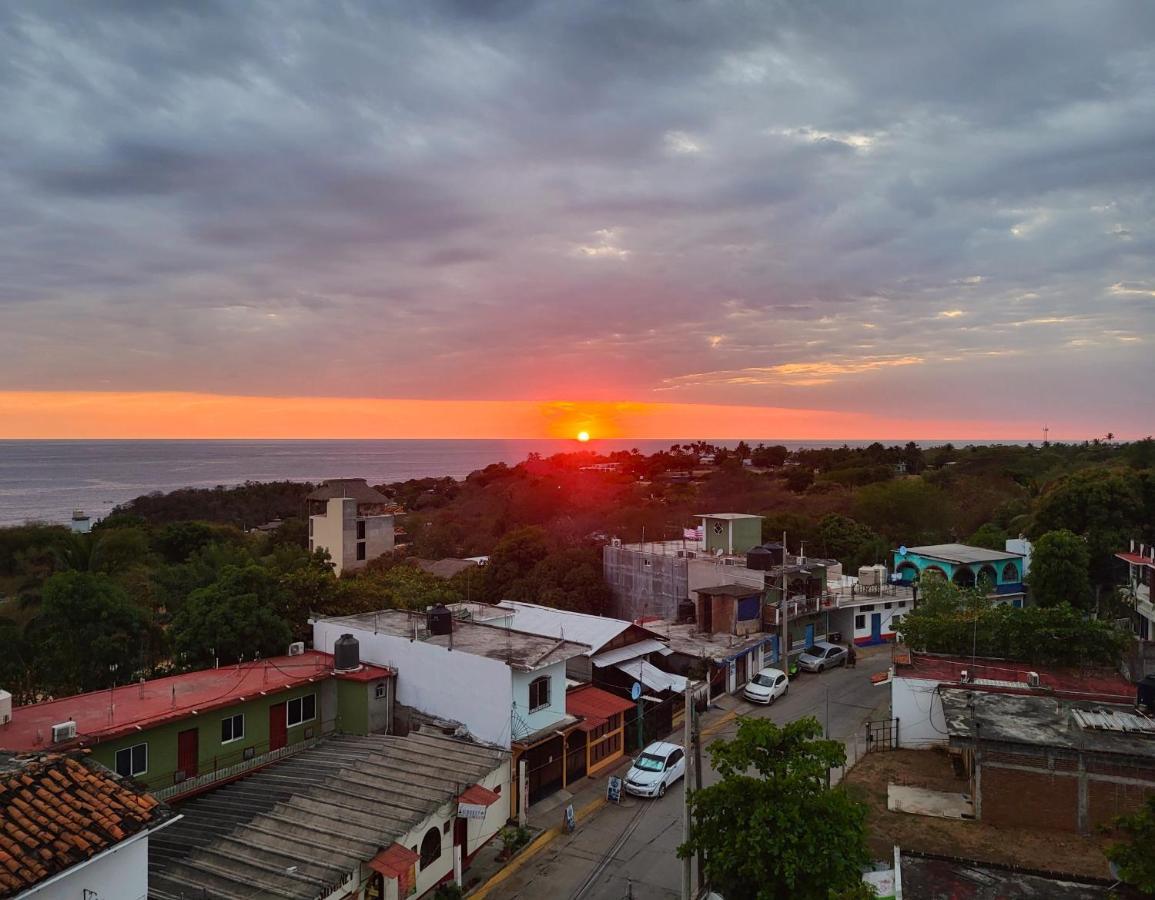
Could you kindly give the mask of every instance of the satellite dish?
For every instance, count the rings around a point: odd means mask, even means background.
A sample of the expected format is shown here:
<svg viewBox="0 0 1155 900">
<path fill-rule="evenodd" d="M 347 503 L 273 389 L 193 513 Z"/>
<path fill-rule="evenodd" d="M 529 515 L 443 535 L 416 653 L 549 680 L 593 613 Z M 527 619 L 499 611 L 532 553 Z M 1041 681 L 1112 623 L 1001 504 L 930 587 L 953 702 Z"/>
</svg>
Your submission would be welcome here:
<svg viewBox="0 0 1155 900">
<path fill-rule="evenodd" d="M 901 545 L 898 551 L 900 555 L 904 556 L 908 553 L 907 548 L 905 545 Z"/>
<path fill-rule="evenodd" d="M 636 701 L 641 697 L 642 689 L 640 683 L 634 681 L 630 691 L 631 699 Z"/>
</svg>

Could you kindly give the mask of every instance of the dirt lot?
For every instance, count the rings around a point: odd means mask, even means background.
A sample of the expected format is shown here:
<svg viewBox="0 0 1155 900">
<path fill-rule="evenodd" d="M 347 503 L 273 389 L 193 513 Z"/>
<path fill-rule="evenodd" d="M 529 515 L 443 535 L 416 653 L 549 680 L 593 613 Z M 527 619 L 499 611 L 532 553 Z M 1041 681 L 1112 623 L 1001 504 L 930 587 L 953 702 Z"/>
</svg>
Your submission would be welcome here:
<svg viewBox="0 0 1155 900">
<path fill-rule="evenodd" d="M 861 791 L 870 808 L 868 823 L 871 849 L 878 858 L 885 858 L 891 854 L 894 844 L 914 850 L 1092 877 L 1108 877 L 1107 863 L 1102 850 L 1107 841 L 1098 837 L 1085 837 L 1061 831 L 1000 828 L 976 822 L 943 819 L 890 812 L 887 808 L 887 785 L 896 783 L 958 793 L 968 793 L 968 781 L 955 777 L 947 752 L 940 750 L 899 750 L 866 755 L 846 776 L 843 783 Z"/>
</svg>

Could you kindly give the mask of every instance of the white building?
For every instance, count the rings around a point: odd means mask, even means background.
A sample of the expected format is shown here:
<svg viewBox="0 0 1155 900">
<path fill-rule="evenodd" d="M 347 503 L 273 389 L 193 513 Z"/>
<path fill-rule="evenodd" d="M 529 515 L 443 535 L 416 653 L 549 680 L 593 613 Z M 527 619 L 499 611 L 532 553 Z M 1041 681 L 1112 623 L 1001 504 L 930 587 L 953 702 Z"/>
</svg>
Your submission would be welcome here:
<svg viewBox="0 0 1155 900">
<path fill-rule="evenodd" d="M 362 568 L 371 560 L 393 551 L 395 545 L 394 508 L 388 498 L 369 486 L 365 479 L 335 479 L 325 483 L 306 497 L 309 515 L 309 550 L 327 550 L 334 565 L 336 574 Z"/>
<path fill-rule="evenodd" d="M 0 858 L 7 860 L 0 874 L 0 896 L 41 900 L 74 900 L 80 898 L 143 900 L 149 893 L 148 866 L 149 836 L 180 818 L 152 797 L 123 782 L 120 777 L 89 759 L 54 752 L 31 756 L 0 755 Z M 28 829 L 29 816 L 35 820 L 36 829 Z"/>
<path fill-rule="evenodd" d="M 1135 607 L 1135 635 L 1143 640 L 1155 640 L 1155 606 L 1152 602 L 1152 588 L 1155 584 L 1155 547 L 1137 543 L 1132 540 L 1130 546 L 1130 552 L 1115 554 L 1117 558 L 1127 563 L 1127 585 L 1121 589 L 1123 596 Z"/>
</svg>

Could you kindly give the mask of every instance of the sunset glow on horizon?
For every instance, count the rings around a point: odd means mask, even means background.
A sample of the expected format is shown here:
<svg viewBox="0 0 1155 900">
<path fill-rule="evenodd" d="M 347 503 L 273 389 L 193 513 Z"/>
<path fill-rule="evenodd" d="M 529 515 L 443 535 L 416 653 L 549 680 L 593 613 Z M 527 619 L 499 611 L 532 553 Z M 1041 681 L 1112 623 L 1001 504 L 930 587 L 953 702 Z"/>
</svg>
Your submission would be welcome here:
<svg viewBox="0 0 1155 900">
<path fill-rule="evenodd" d="M 385 439 L 542 438 L 583 441 L 626 439 L 661 440 L 665 439 L 892 440 L 1028 440 L 1040 438 L 1017 416 L 1004 421 L 902 417 L 820 410 L 705 404 L 499 400 L 431 400 L 330 397 L 247 397 L 175 392 L 0 392 L 0 439 Z M 1087 432 L 1066 434 L 1067 439 L 1080 440 L 1100 434 L 1091 425 Z M 1051 440 L 1064 440 L 1065 432 L 1052 427 Z M 1119 439 L 1129 437 L 1116 429 Z"/>
</svg>

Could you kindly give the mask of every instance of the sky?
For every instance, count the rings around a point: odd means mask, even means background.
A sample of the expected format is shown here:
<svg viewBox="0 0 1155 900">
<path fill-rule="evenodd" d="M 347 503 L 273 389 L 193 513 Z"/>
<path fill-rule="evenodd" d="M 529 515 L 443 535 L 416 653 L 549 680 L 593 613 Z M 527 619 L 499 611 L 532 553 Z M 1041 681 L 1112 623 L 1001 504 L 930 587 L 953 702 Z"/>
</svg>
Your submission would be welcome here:
<svg viewBox="0 0 1155 900">
<path fill-rule="evenodd" d="M 588 430 L 596 437 L 904 438 L 1038 438 L 1141 437 L 1155 431 L 1155 4 L 1139 2 L 825 2 L 434 0 L 416 3 L 41 0 L 0 6 L 0 437 L 530 437 Z"/>
</svg>

